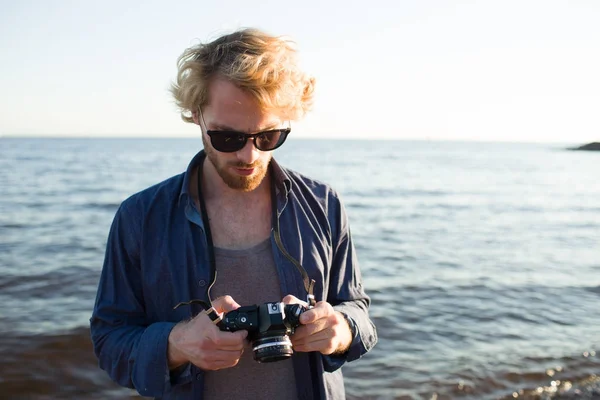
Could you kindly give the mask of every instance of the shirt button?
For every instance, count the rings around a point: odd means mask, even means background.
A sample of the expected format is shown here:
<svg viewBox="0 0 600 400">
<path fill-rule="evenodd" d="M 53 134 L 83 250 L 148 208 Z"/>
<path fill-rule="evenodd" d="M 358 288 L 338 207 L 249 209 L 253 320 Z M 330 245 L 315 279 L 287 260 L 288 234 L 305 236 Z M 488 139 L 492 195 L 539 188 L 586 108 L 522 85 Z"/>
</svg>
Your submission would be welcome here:
<svg viewBox="0 0 600 400">
<path fill-rule="evenodd" d="M 200 287 L 204 287 L 206 285 L 206 281 L 202 279 L 198 281 L 198 283 Z"/>
<path fill-rule="evenodd" d="M 201 373 L 197 373 L 195 377 L 197 381 L 201 380 L 202 376 L 201 377 Z"/>
</svg>

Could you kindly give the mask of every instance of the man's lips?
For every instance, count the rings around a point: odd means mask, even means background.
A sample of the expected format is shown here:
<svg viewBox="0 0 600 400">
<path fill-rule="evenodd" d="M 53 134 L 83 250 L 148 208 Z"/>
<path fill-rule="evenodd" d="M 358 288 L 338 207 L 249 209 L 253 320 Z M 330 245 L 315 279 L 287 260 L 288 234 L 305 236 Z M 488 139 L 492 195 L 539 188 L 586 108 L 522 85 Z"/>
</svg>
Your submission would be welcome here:
<svg viewBox="0 0 600 400">
<path fill-rule="evenodd" d="M 241 175 L 248 176 L 250 175 L 254 172 L 255 168 L 238 168 L 236 167 L 234 168 L 237 173 Z"/>
</svg>

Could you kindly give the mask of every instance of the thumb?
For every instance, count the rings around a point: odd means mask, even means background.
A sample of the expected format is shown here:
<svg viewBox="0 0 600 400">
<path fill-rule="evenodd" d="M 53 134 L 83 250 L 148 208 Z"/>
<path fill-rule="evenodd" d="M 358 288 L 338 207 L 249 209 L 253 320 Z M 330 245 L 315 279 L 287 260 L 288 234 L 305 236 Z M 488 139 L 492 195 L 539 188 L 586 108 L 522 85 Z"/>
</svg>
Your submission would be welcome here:
<svg viewBox="0 0 600 400">
<path fill-rule="evenodd" d="M 212 305 L 215 310 L 219 313 L 225 313 L 236 309 L 241 307 L 231 296 L 227 295 L 225 296 L 219 297 L 213 301 L 212 300 Z"/>
</svg>

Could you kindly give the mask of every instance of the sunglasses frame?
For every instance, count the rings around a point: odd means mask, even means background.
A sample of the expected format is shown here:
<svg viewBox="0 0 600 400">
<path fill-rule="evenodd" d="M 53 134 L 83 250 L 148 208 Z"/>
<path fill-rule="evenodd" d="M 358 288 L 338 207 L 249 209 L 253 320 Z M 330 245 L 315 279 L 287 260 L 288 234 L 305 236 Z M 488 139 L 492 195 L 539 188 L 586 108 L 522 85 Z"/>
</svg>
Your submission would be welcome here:
<svg viewBox="0 0 600 400">
<path fill-rule="evenodd" d="M 273 129 L 259 132 L 252 134 L 248 134 L 241 132 L 229 130 L 206 130 L 207 135 L 211 138 L 211 144 L 217 151 L 226 153 L 231 152 L 236 152 L 243 149 L 246 145 L 248 140 L 252 140 L 255 147 L 256 148 L 261 151 L 272 151 L 280 147 L 284 143 L 287 138 L 287 135 L 291 132 L 291 128 Z M 243 142 L 238 140 L 239 147 L 232 150 L 225 150 L 217 148 L 220 146 L 215 146 L 215 138 L 223 134 L 236 135 L 236 139 L 243 138 Z M 279 140 L 273 148 L 265 149 L 261 149 L 257 144 L 256 139 L 263 135 L 278 132 L 280 133 Z"/>
<path fill-rule="evenodd" d="M 291 127 L 275 129 L 271 129 L 251 134 L 232 130 L 208 130 L 200 107 L 199 106 L 198 111 L 205 128 L 206 134 L 210 137 L 212 146 L 219 152 L 228 153 L 236 152 L 243 149 L 246 145 L 248 140 L 251 139 L 255 148 L 263 152 L 272 151 L 280 147 L 286 141 L 287 137 L 291 131 Z M 215 138 L 223 134 L 228 134 L 237 136 L 237 139 L 243 138 L 243 141 L 239 141 L 241 147 L 231 150 L 223 150 L 215 146 Z M 263 150 L 257 145 L 256 138 L 266 134 L 272 133 L 279 132 L 280 136 L 278 141 L 274 147 L 267 150 Z"/>
</svg>

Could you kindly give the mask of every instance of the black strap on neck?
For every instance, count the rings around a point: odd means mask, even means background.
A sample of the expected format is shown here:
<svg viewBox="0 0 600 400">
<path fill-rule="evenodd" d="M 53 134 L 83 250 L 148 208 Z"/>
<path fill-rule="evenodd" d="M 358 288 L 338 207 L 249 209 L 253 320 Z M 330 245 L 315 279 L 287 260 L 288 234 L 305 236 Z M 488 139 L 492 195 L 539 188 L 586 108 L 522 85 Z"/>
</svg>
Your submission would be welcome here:
<svg viewBox="0 0 600 400">
<path fill-rule="evenodd" d="M 205 156 L 200 163 L 197 170 L 197 194 L 200 206 L 200 209 L 207 240 L 207 246 L 211 271 L 210 283 L 207 289 L 207 296 L 212 306 L 212 299 L 210 296 L 210 291 L 216 280 L 216 274 L 217 276 L 214 248 L 208 215 L 202 191 L 202 187 L 201 183 L 202 179 L 203 165 L 206 158 Z"/>
<path fill-rule="evenodd" d="M 310 279 L 306 271 L 299 262 L 290 255 L 286 250 L 283 245 L 280 234 L 279 218 L 277 210 L 277 202 L 274 175 L 272 165 L 269 165 L 269 169 L 271 193 L 271 201 L 274 236 L 276 244 L 281 252 L 298 270 L 302 276 L 307 294 L 307 302 L 310 307 L 314 307 L 316 303 L 313 291 L 314 291 L 315 280 Z M 216 280 L 217 275 L 214 248 L 208 215 L 201 185 L 203 166 L 205 158 L 199 165 L 197 171 L 197 193 L 207 240 L 209 259 L 211 267 L 211 282 L 207 290 L 207 297 L 211 303 L 210 291 Z"/>
<path fill-rule="evenodd" d="M 274 177 L 273 168 L 270 164 L 271 186 L 271 195 L 272 211 L 274 238 L 277 246 L 281 252 L 297 269 L 301 274 L 307 295 L 307 302 L 311 308 L 315 306 L 316 303 L 314 295 L 314 287 L 315 281 L 309 277 L 306 271 L 298 261 L 289 254 L 283 245 L 280 234 L 279 217 L 277 207 L 276 187 Z"/>
</svg>

